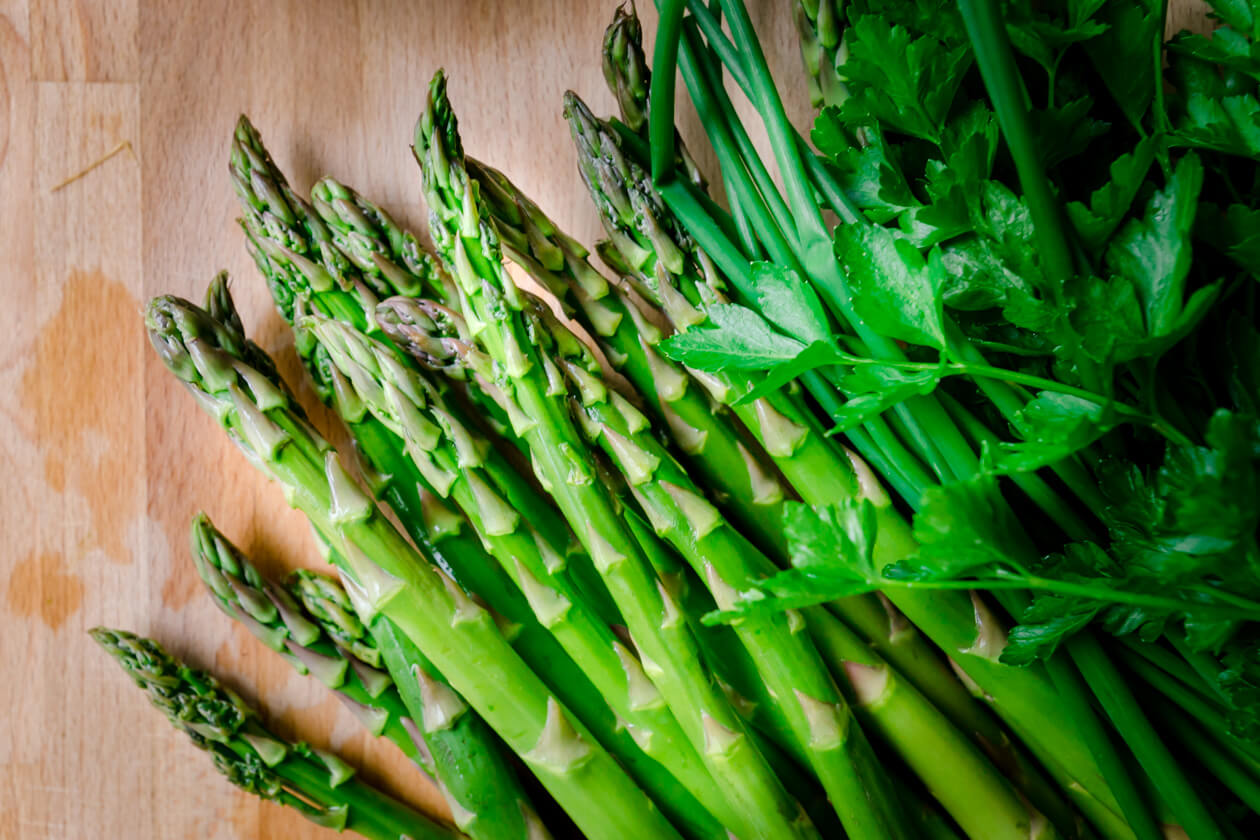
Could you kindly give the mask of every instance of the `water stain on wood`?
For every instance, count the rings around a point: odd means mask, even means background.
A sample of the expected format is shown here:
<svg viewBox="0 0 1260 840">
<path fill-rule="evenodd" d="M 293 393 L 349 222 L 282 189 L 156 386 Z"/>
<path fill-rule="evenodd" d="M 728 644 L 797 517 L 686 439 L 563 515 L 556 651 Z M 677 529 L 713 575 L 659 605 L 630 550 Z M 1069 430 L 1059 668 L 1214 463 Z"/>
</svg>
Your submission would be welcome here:
<svg viewBox="0 0 1260 840">
<path fill-rule="evenodd" d="M 98 271 L 73 271 L 67 280 L 58 312 L 41 328 L 32 351 L 32 362 L 22 377 L 20 398 L 24 411 L 37 422 L 32 433 L 42 452 L 45 478 L 54 492 L 75 492 L 87 500 L 91 513 L 91 546 L 98 546 L 115 562 L 131 563 L 125 540 L 126 523 L 142 510 L 141 461 L 143 457 L 144 411 L 140 367 L 143 333 L 138 317 L 139 303 L 122 284 L 110 280 Z M 92 341 L 83 340 L 85 324 L 92 324 Z"/>
<path fill-rule="evenodd" d="M 173 610 L 181 610 L 197 596 L 202 592 L 203 584 L 188 564 L 180 564 L 176 563 L 169 571 L 168 576 L 162 586 L 160 594 L 163 605 L 167 608 Z"/>
<path fill-rule="evenodd" d="M 55 552 L 42 552 L 29 555 L 15 566 L 9 576 L 6 601 L 10 609 L 17 615 L 28 618 L 37 615 L 51 630 L 57 630 L 80 609 L 85 592 L 85 586 L 79 577 L 68 570 L 63 557 Z"/>
</svg>

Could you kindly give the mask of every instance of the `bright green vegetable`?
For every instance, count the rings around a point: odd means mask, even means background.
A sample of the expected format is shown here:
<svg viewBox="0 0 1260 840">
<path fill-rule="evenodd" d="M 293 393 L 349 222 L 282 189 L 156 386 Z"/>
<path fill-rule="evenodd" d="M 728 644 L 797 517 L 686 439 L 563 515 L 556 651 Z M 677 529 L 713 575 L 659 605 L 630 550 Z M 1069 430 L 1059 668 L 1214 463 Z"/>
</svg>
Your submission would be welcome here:
<svg viewBox="0 0 1260 840">
<path fill-rule="evenodd" d="M 724 796 L 633 653 L 602 622 L 569 572 L 562 547 L 551 545 L 508 501 L 504 490 L 484 465 L 491 442 L 452 416 L 445 401 L 427 379 L 396 365 L 392 348 L 333 321 L 322 320 L 313 327 L 335 363 L 353 382 L 356 391 L 379 419 L 402 437 L 412 458 L 442 493 L 465 511 L 475 532 L 524 594 L 541 625 L 547 628 L 593 683 L 648 756 L 661 763 L 716 817 L 731 820 Z M 400 346 L 422 348 L 424 359 L 440 359 L 445 352 L 433 317 L 458 318 L 452 313 L 439 313 L 430 303 L 395 297 L 380 305 L 375 317 Z M 725 834 L 720 823 L 693 814 L 693 829 L 711 837 Z M 405 320 L 399 309 L 406 304 Z"/>
<path fill-rule="evenodd" d="M 432 777 L 434 772 L 433 755 L 422 739 L 389 674 L 383 670 L 381 652 L 359 624 L 356 633 L 329 634 L 329 625 L 311 612 L 304 599 L 288 589 L 264 578 L 243 553 L 222 534 L 202 513 L 192 523 L 192 555 L 199 574 L 222 611 L 242 624 L 265 645 L 279 653 L 302 674 L 310 674 L 340 695 L 346 705 L 372 734 L 388 738 Z M 334 581 L 301 571 L 293 582 L 300 593 L 316 588 L 340 590 Z M 341 623 L 349 625 L 358 619 L 346 614 Z"/>
<path fill-rule="evenodd" d="M 255 711 L 206 672 L 183 665 L 168 655 L 156 642 L 122 631 L 99 627 L 89 633 L 122 667 L 176 728 L 188 735 L 198 747 L 210 753 L 217 769 L 235 785 L 262 798 L 293 808 L 315 823 L 338 831 L 351 830 L 370 840 L 398 840 L 402 837 L 424 840 L 462 837 L 356 778 L 354 770 L 337 757 L 302 743 L 288 743 L 267 730 Z"/>
<path fill-rule="evenodd" d="M 466 589 L 479 595 L 514 628 L 510 642 L 521 656 L 635 778 L 674 823 L 692 836 L 709 836 L 717 822 L 677 779 L 646 752 L 605 701 L 606 692 L 596 688 L 541 623 L 521 590 L 493 557 L 462 513 L 444 501 L 406 452 L 406 441 L 372 415 L 353 381 L 339 370 L 314 332 L 295 324 L 299 342 L 318 363 L 307 365 L 319 393 L 332 405 L 349 427 L 361 454 L 370 462 L 376 493 L 398 513 L 410 536 Z M 255 256 L 282 310 L 286 295 L 308 297 L 320 312 L 338 315 L 346 329 L 365 324 L 382 340 L 365 286 L 398 292 L 423 290 L 449 299 L 453 294 L 452 283 L 409 233 L 399 228 L 383 210 L 329 177 L 318 182 L 312 193 L 317 216 L 294 194 L 278 202 L 285 180 L 264 149 L 256 131 L 243 119 L 238 129 L 234 171 L 238 192 L 248 199 L 244 205 L 255 221 L 245 225 L 270 241 L 271 258 L 256 247 Z M 601 615 L 619 623 L 600 582 L 563 520 L 492 448 L 482 453 L 508 500 L 534 528 L 560 540 L 569 571 L 580 577 L 583 593 Z M 304 275 L 290 270 L 294 262 L 275 247 L 286 242 L 331 241 L 336 247 L 301 250 L 324 270 L 344 279 L 337 286 L 318 293 L 303 284 Z M 454 423 L 462 417 L 454 405 L 446 408 Z M 304 227 L 318 232 L 308 238 L 301 233 Z M 394 363 L 405 365 L 406 358 L 398 354 Z M 278 220 L 282 214 L 293 218 L 288 224 Z"/>
<path fill-rule="evenodd" d="M 758 837 L 786 837 L 812 834 L 812 828 L 748 737 L 745 726 L 707 674 L 686 623 L 672 618 L 677 612 L 604 492 L 592 481 L 592 462 L 568 412 L 558 371 L 547 367 L 533 350 L 520 309 L 523 303 L 518 290 L 503 268 L 496 236 L 486 221 L 467 176 L 454 117 L 446 97 L 445 78 L 440 72 L 430 87 L 428 105 L 417 127 L 415 147 L 431 212 L 431 231 L 438 251 L 450 267 L 461 297 L 460 309 L 472 333 L 501 371 L 494 382 L 521 411 L 514 430 L 529 446 L 536 475 L 569 520 L 606 583 L 646 664 L 645 669 L 730 799 L 742 822 L 730 828 L 740 834 Z"/>
<path fill-rule="evenodd" d="M 250 460 L 282 486 L 291 502 L 304 512 L 344 562 L 343 575 L 361 620 L 370 623 L 377 613 L 385 615 L 410 639 L 517 754 L 589 837 L 676 836 L 676 832 L 617 764 L 508 645 L 488 610 L 475 603 L 446 573 L 433 567 L 399 534 L 343 468 L 336 453 L 292 406 L 262 354 L 226 321 L 212 319 L 205 311 L 173 297 L 152 300 L 146 315 L 151 341 L 165 364 L 222 425 Z M 538 817 L 524 807 L 519 815 L 527 824 Z"/>
</svg>

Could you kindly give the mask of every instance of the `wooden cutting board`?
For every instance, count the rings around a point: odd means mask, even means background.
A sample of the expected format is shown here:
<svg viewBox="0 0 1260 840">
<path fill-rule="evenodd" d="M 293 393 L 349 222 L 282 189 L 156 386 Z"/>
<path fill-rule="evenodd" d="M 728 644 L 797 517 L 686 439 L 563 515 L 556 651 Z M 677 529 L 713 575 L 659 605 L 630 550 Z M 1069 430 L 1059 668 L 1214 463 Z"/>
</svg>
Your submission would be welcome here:
<svg viewBox="0 0 1260 840">
<path fill-rule="evenodd" d="M 429 78 L 445 66 L 468 152 L 503 169 L 566 229 L 589 244 L 598 232 L 561 114 L 562 92 L 573 87 L 601 114 L 614 111 L 599 70 L 599 45 L 612 0 L 427 0 L 158 2 L 154 0 L 0 0 L 0 296 L 0 616 L 0 838 L 311 838 L 331 836 L 292 813 L 236 791 L 154 711 L 83 631 L 100 623 L 154 636 L 177 655 L 216 672 L 248 698 L 266 697 L 266 714 L 280 733 L 336 749 L 371 779 L 441 815 L 442 802 L 391 745 L 372 741 L 323 687 L 301 676 L 217 611 L 201 590 L 186 549 L 189 518 L 203 509 L 269 573 L 318 564 L 303 519 L 251 468 L 156 360 L 144 336 L 140 315 L 146 299 L 165 292 L 198 299 L 214 271 L 230 269 L 247 330 L 277 357 L 289 382 L 301 382 L 290 339 L 243 247 L 225 163 L 235 117 L 248 112 L 296 188 L 304 190 L 320 175 L 332 174 L 380 202 L 416 231 L 425 229 L 416 168 L 408 147 Z M 788 0 L 750 2 L 778 80 L 802 126 L 808 115 Z M 1203 23 L 1201 6 L 1185 1 L 1171 26 Z M 683 113 L 683 134 L 703 148 L 693 115 Z M 316 412 L 317 425 L 337 438 L 332 417 Z M 654 15 L 643 9 L 649 39 Z"/>
</svg>

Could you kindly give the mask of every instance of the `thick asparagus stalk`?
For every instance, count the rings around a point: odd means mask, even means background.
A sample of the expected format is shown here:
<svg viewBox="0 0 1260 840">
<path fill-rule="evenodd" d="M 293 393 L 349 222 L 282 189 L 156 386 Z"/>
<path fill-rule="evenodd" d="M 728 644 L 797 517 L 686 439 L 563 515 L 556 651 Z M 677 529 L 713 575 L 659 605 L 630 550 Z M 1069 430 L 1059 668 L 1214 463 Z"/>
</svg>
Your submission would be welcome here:
<svg viewBox="0 0 1260 840">
<path fill-rule="evenodd" d="M 633 654 L 591 608 L 578 582 L 571 578 L 564 555 L 513 508 L 496 476 L 485 468 L 490 442 L 452 416 L 443 398 L 427 379 L 395 363 L 393 348 L 338 322 L 322 319 L 312 328 L 375 415 L 405 440 L 411 456 L 443 494 L 458 503 L 485 546 L 524 593 L 540 623 L 548 629 L 586 673 L 649 756 L 661 763 L 713 814 L 723 820 L 732 818 L 723 794 Z M 413 328 L 421 321 L 428 331 L 395 332 L 394 309 L 378 307 L 377 319 L 400 343 L 427 339 L 436 346 L 441 341 L 426 334 L 436 330 L 437 305 L 409 298 L 394 298 L 404 309 Z M 693 829 L 714 837 L 725 834 L 718 822 L 693 819 Z M 440 349 L 429 347 L 422 355 L 431 360 Z M 453 313 L 442 313 L 447 318 L 459 318 Z"/>
<path fill-rule="evenodd" d="M 1090 751 L 1070 722 L 1054 712 L 1060 707 L 1057 690 L 1042 667 L 1014 668 L 998 661 L 1006 631 L 978 597 L 957 593 L 899 591 L 887 593 L 890 600 L 941 649 L 1045 765 L 1067 794 L 1097 822 L 1114 825 L 1118 809 Z M 616 135 L 599 122 L 575 95 L 566 98 L 566 112 L 578 150 L 581 173 L 620 260 L 645 296 L 661 307 L 675 328 L 684 332 L 706 322 L 708 307 L 724 301 L 723 284 L 716 269 L 675 222 L 672 215 L 649 187 L 647 174 L 620 150 Z M 875 546 L 882 565 L 911 554 L 916 549 L 909 528 L 869 469 L 854 454 L 831 446 L 813 416 L 783 388 L 751 401 L 738 401 L 755 383 L 742 373 L 695 373 L 719 402 L 731 405 L 805 502 L 823 506 L 844 498 L 866 497 L 876 505 L 879 537 Z"/>
<path fill-rule="evenodd" d="M 301 673 L 313 676 L 338 693 L 346 705 L 373 735 L 387 737 L 432 777 L 435 772 L 430 748 L 421 740 L 412 737 L 413 722 L 389 674 L 382 670 L 380 651 L 366 638 L 330 636 L 324 623 L 315 616 L 288 589 L 264 578 L 243 553 L 202 514 L 195 516 L 192 526 L 192 555 L 199 574 L 220 608 L 230 617 L 240 622 L 256 637 L 287 660 Z M 313 576 L 309 584 L 340 588 L 333 581 Z"/>
<path fill-rule="evenodd" d="M 354 777 L 354 770 L 337 757 L 300 743 L 287 743 L 267 730 L 255 712 L 211 675 L 175 661 L 155 642 L 127 632 L 99 627 L 89 633 L 147 693 L 152 704 L 162 710 L 174 726 L 187 734 L 197 746 L 211 754 L 217 768 L 234 784 L 255 795 L 295 809 L 318 824 L 340 831 L 349 829 L 371 840 L 436 840 L 461 836 Z"/>
<path fill-rule="evenodd" d="M 693 636 L 664 591 L 607 496 L 593 480 L 593 462 L 567 411 L 560 372 L 546 365 L 531 346 L 518 289 L 503 268 L 498 241 L 465 170 L 456 124 L 446 93 L 445 78 L 440 72 L 431 84 L 427 106 L 417 126 L 415 148 L 431 213 L 431 230 L 440 255 L 451 268 L 461 297 L 460 307 L 473 334 L 498 367 L 497 384 L 521 410 L 517 435 L 527 442 L 539 480 L 553 496 L 585 546 L 619 608 L 648 673 L 735 806 L 742 822 L 730 827 L 737 835 L 751 837 L 787 837 L 813 834 L 807 818 L 785 790 L 747 734 L 745 726 L 704 668 Z"/>
<path fill-rule="evenodd" d="M 446 504 L 404 452 L 405 442 L 372 415 L 348 378 L 337 369 L 314 333 L 295 325 L 300 347 L 308 347 L 307 367 L 317 391 L 348 425 L 377 495 L 393 508 L 411 538 L 467 590 L 479 594 L 513 629 L 509 642 L 521 656 L 679 826 L 691 836 L 704 837 L 713 829 L 713 817 L 660 763 L 648 757 L 593 684 L 536 617 L 521 591 L 488 553 L 462 513 Z M 337 314 L 344 323 L 366 324 L 374 330 L 374 318 L 364 307 L 368 297 L 357 293 L 367 281 L 352 282 L 357 271 L 373 275 L 372 287 L 427 291 L 452 297 L 449 277 L 435 266 L 413 237 L 396 226 L 386 213 L 330 178 L 314 186 L 315 206 L 323 216 L 317 219 L 298 197 L 281 189 L 286 180 L 267 154 L 255 129 L 242 117 L 234 143 L 232 172 L 247 213 L 246 232 L 270 240 L 269 256 L 257 245 L 253 252 L 283 315 L 286 299 L 305 295 L 314 310 Z M 537 490 L 517 488 L 508 499 L 541 532 L 570 531 Z M 572 544 L 566 547 L 569 568 L 583 575 L 584 592 L 592 596 L 590 559 Z M 311 291 L 305 277 L 320 268 L 344 281 L 321 292 Z M 307 249 L 291 259 L 286 242 L 324 242 L 328 236 L 337 248 Z M 614 612 L 605 591 L 595 600 L 604 616 Z M 321 233 L 315 240 L 301 232 L 309 228 Z M 273 213 L 268 201 L 279 204 Z"/>
<path fill-rule="evenodd" d="M 185 301 L 163 296 L 152 301 L 145 316 L 151 340 L 165 364 L 221 424 L 248 458 L 283 487 L 290 502 L 303 511 L 343 559 L 343 579 L 356 599 L 356 612 L 369 625 L 377 612 L 392 620 L 522 759 L 588 837 L 677 836 L 673 828 L 609 755 L 508 645 L 490 613 L 471 599 L 448 574 L 429 565 L 383 515 L 347 473 L 334 449 L 295 410 L 276 382 L 246 358 L 244 336 Z M 538 821 L 531 809 L 521 808 L 520 818 L 527 826 Z"/>
</svg>

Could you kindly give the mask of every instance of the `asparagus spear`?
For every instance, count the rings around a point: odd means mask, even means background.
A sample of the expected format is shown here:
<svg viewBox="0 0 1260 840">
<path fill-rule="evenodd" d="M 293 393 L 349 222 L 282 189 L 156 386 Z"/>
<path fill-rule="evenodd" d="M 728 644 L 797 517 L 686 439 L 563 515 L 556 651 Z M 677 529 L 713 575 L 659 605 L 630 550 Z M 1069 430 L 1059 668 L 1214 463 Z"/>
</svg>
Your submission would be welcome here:
<svg viewBox="0 0 1260 840">
<path fill-rule="evenodd" d="M 446 504 L 404 452 L 405 441 L 372 416 L 351 382 L 332 363 L 326 350 L 313 332 L 294 324 L 299 346 L 308 348 L 307 368 L 319 394 L 347 423 L 377 494 L 394 509 L 412 539 L 467 590 L 479 594 L 512 628 L 510 644 L 666 812 L 671 821 L 692 836 L 706 836 L 713 828 L 713 816 L 658 762 L 648 756 L 609 707 L 601 693 L 537 619 L 525 597 L 496 561 L 490 557 L 462 513 Z M 360 288 L 367 282 L 355 274 L 373 274 L 373 287 L 427 291 L 449 297 L 449 277 L 432 263 L 413 236 L 400 230 L 384 212 L 329 178 L 314 186 L 314 204 L 323 217 L 315 217 L 307 205 L 289 191 L 283 175 L 268 156 L 256 130 L 242 116 L 234 142 L 232 171 L 237 190 L 245 200 L 247 235 L 269 239 L 268 256 L 261 245 L 253 248 L 254 257 L 271 287 L 281 314 L 294 315 L 284 300 L 305 295 L 312 309 L 338 315 L 344 323 L 375 325 L 363 297 L 340 287 Z M 555 531 L 557 519 L 567 535 L 568 529 L 535 489 L 510 492 L 509 499 L 538 530 Z M 306 281 L 321 269 L 344 280 L 322 292 L 312 291 Z M 566 549 L 572 571 L 593 573 L 587 557 L 569 545 Z M 329 241 L 337 248 L 308 248 L 292 259 L 285 244 Z M 614 612 L 604 591 L 596 600 L 602 616 Z M 383 231 L 382 245 L 364 235 L 374 226 Z M 584 591 L 591 596 L 590 578 L 583 576 Z M 318 232 L 315 238 L 302 233 L 309 229 Z M 387 250 L 398 262 L 383 257 Z"/>
<path fill-rule="evenodd" d="M 267 730 L 255 711 L 208 673 L 177 662 L 154 641 L 123 631 L 97 627 L 88 632 L 122 667 L 175 726 L 189 736 L 197 746 L 211 754 L 216 766 L 232 783 L 260 797 L 293 808 L 320 825 L 340 831 L 348 829 L 370 840 L 434 840 L 461 836 L 354 777 L 354 769 L 335 756 L 299 743 L 287 743 Z"/>
<path fill-rule="evenodd" d="M 663 591 L 607 495 L 594 482 L 591 458 L 567 411 L 560 374 L 537 356 L 527 332 L 519 291 L 502 266 L 499 244 L 469 181 L 443 74 L 439 72 L 430 87 L 427 106 L 417 126 L 415 148 L 431 213 L 431 230 L 439 253 L 451 268 L 460 294 L 460 308 L 472 332 L 497 366 L 497 384 L 521 410 L 517 433 L 528 445 L 537 475 L 582 540 L 622 614 L 648 672 L 719 783 L 724 786 L 742 820 L 729 828 L 742 837 L 808 836 L 814 831 L 748 736 L 744 724 L 705 671 L 692 635 Z"/>
<path fill-rule="evenodd" d="M 844 102 L 848 94 L 846 82 L 841 70 L 847 55 L 847 49 L 843 37 L 843 24 L 839 0 L 794 0 L 794 18 L 796 22 L 802 58 L 808 77 L 811 103 L 816 109 L 831 105 L 838 106 Z"/>
<path fill-rule="evenodd" d="M 1031 814 L 1009 786 L 972 744 L 858 637 L 819 607 L 799 613 L 787 612 L 777 625 L 766 626 L 757 616 L 735 622 L 735 630 L 752 656 L 772 697 L 808 690 L 810 670 L 822 670 L 822 660 L 800 631 L 806 629 L 838 673 L 845 674 L 864 724 L 873 726 L 915 771 L 960 826 L 975 838 L 1054 836 L 1035 809 Z M 629 413 L 600 381 L 600 371 L 589 351 L 541 306 L 536 315 L 548 326 L 539 333 L 551 337 L 586 422 L 579 424 L 620 469 L 657 533 L 667 538 L 708 584 L 719 606 L 729 608 L 754 581 L 774 572 L 773 564 L 733 528 L 651 434 L 644 418 Z M 854 730 L 847 745 L 854 766 L 872 768 L 876 760 L 858 730 Z M 783 704 L 803 746 L 801 722 L 791 720 L 793 704 Z M 815 755 L 811 760 L 826 785 L 827 779 Z M 786 674 L 779 670 L 786 661 L 796 663 Z M 881 780 L 876 776 L 865 783 L 875 789 Z"/>
<path fill-rule="evenodd" d="M 334 690 L 371 734 L 388 738 L 432 777 L 434 773 L 433 756 L 423 741 L 412 735 L 414 724 L 389 674 L 381 670 L 381 653 L 369 639 L 331 636 L 325 627 L 289 589 L 265 579 L 243 554 L 201 513 L 192 520 L 192 554 L 196 569 L 222 611 L 245 626 L 256 637 L 291 663 L 300 673 L 310 674 Z M 319 577 L 325 586 L 338 587 L 334 582 Z"/>
<path fill-rule="evenodd" d="M 568 571 L 564 556 L 509 504 L 495 475 L 484 468 L 489 442 L 453 417 L 437 389 L 425 378 L 394 363 L 394 349 L 334 320 L 317 319 L 314 331 L 376 416 L 405 440 L 412 459 L 430 475 L 434 484 L 465 511 L 476 533 L 528 599 L 540 623 L 548 628 L 574 660 L 582 663 L 586 673 L 649 756 L 663 764 L 713 815 L 725 820 L 733 817 L 720 789 L 632 653 L 599 618 Z M 440 313 L 438 305 L 409 298 L 393 298 L 408 305 L 407 317 L 436 331 L 435 317 L 458 319 L 454 312 Z M 391 336 L 405 341 L 416 334 L 395 333 L 393 310 L 381 305 L 376 317 Z M 694 818 L 692 830 L 716 837 L 725 834 L 718 822 Z M 423 358 L 432 359 L 434 347 L 421 351 Z"/>
<path fill-rule="evenodd" d="M 616 98 L 624 121 L 633 132 L 646 131 L 648 91 L 650 82 L 650 69 L 642 48 L 642 28 L 631 0 L 628 5 L 624 3 L 615 10 L 613 22 L 605 29 L 602 52 L 602 69 L 607 86 Z M 701 190 L 706 189 L 706 180 L 675 129 L 675 145 L 678 157 L 678 163 L 690 181 Z"/>
<path fill-rule="evenodd" d="M 1042 761 L 1067 794 L 1097 822 L 1109 825 L 1119 837 L 1124 835 L 1123 824 L 1115 822 L 1118 809 L 1089 748 L 1082 742 L 1070 721 L 1057 713 L 1060 695 L 1042 667 L 1014 668 L 998 661 L 1006 631 L 980 598 L 959 593 L 925 593 L 900 590 L 887 593 L 895 605 L 949 656 L 950 660 Z M 676 223 L 671 214 L 648 185 L 648 175 L 620 149 L 616 135 L 598 121 L 573 93 L 566 97 L 566 112 L 578 150 L 581 173 L 620 261 L 630 271 L 638 289 L 663 308 L 674 327 L 683 332 L 706 321 L 708 307 L 726 300 L 717 270 Z M 694 373 L 720 402 L 731 404 L 805 502 L 823 506 L 845 498 L 871 498 L 878 512 L 876 551 L 889 563 L 916 550 L 909 529 L 869 469 L 853 453 L 832 448 L 812 415 L 783 388 L 748 402 L 738 401 L 754 387 L 753 379 L 740 373 Z"/>
<path fill-rule="evenodd" d="M 447 573 L 433 567 L 395 529 L 347 473 L 334 449 L 295 411 L 284 391 L 265 369 L 250 363 L 244 337 L 226 322 L 213 320 L 205 311 L 171 296 L 152 300 L 145 316 L 152 343 L 167 367 L 186 384 L 201 405 L 218 420 L 248 458 L 283 487 L 291 503 L 303 511 L 341 557 L 343 580 L 356 599 L 356 612 L 369 625 L 377 612 L 392 620 L 521 758 L 586 834 L 593 837 L 677 837 L 675 830 L 609 755 L 508 645 L 489 612 L 471 599 Z M 520 808 L 526 835 L 539 828 L 533 811 Z"/>
<path fill-rule="evenodd" d="M 375 615 L 369 629 L 359 618 L 350 599 L 341 585 L 327 577 L 299 569 L 289 581 L 290 591 L 327 634 L 343 646 L 375 650 L 391 675 L 396 675 L 402 703 L 417 716 L 419 734 L 432 757 L 438 785 L 451 808 L 456 824 L 471 837 L 501 836 L 514 825 L 509 813 L 521 808 L 521 796 L 513 768 L 505 761 L 500 744 L 483 720 L 464 703 L 417 647 L 384 615 Z M 328 546 L 329 561 L 337 562 Z"/>
</svg>

